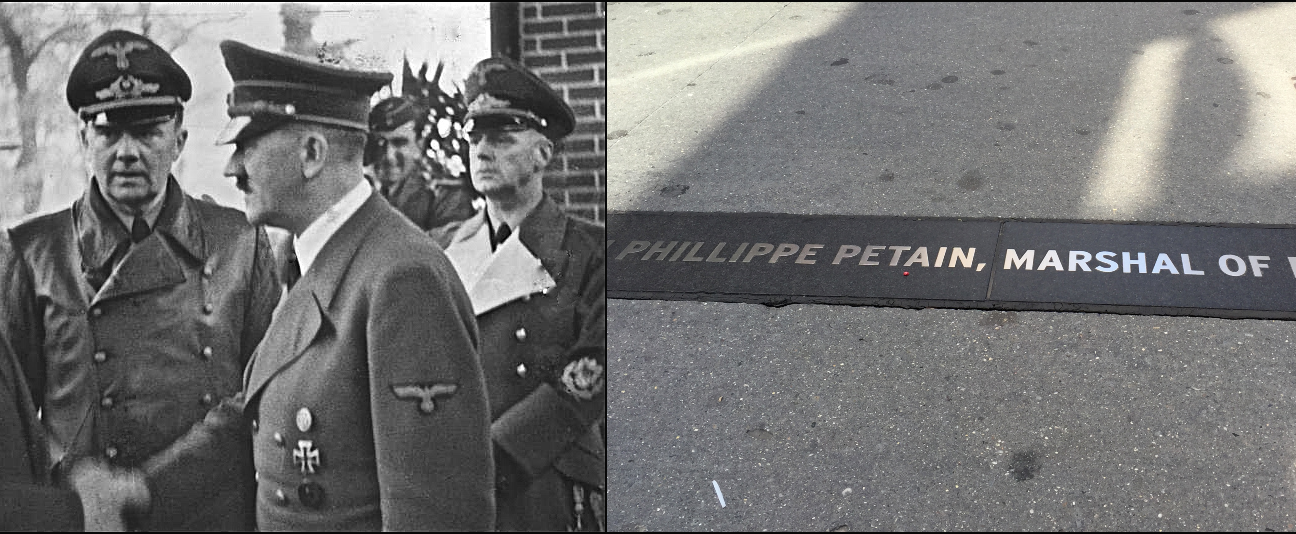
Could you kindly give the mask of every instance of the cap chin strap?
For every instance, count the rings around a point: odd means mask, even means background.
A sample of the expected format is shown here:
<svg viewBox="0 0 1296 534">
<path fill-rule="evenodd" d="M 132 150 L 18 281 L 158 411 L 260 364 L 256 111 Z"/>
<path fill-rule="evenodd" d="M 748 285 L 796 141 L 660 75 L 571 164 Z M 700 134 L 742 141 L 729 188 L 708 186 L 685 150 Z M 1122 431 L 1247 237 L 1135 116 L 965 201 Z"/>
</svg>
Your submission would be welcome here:
<svg viewBox="0 0 1296 534">
<path fill-rule="evenodd" d="M 328 125 L 357 130 L 364 132 L 369 132 L 368 124 L 363 123 L 328 117 L 306 114 L 297 114 L 292 117 L 299 121 L 320 123 Z"/>
<path fill-rule="evenodd" d="M 312 84 L 302 84 L 290 82 L 270 80 L 243 80 L 235 83 L 235 88 L 264 88 L 319 93 L 349 98 L 356 96 L 354 91 L 342 89 L 338 89 Z"/>
<path fill-rule="evenodd" d="M 178 96 L 156 96 L 123 100 L 118 100 L 103 102 L 82 107 L 78 111 L 78 115 L 84 120 L 88 120 L 95 115 L 103 111 L 131 107 L 162 106 L 170 105 L 183 106 L 183 102 Z"/>
<path fill-rule="evenodd" d="M 296 106 L 290 103 L 282 104 L 261 100 L 241 103 L 230 105 L 227 113 L 233 117 L 259 115 L 263 114 L 289 118 L 295 120 L 318 123 L 363 131 L 369 131 L 367 122 L 362 122 L 323 116 L 312 114 L 299 113 Z"/>
</svg>

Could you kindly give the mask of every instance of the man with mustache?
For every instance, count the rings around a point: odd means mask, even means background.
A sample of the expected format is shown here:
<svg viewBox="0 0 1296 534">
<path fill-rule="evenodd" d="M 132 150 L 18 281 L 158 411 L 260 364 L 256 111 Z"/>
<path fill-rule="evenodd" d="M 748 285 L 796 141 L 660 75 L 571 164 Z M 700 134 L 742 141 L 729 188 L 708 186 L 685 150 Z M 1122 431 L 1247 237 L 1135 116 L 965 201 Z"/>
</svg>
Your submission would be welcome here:
<svg viewBox="0 0 1296 534">
<path fill-rule="evenodd" d="M 498 530 L 604 530 L 605 449 L 599 426 L 606 416 L 605 368 L 606 364 L 605 235 L 603 226 L 565 214 L 543 191 L 543 176 L 558 141 L 574 130 L 574 112 L 548 84 L 520 65 L 503 57 L 480 61 L 465 80 L 472 184 L 486 198 L 486 207 L 467 220 L 436 229 L 431 233 L 445 249 L 469 293 L 482 335 L 482 358 L 492 415 L 491 433 L 495 447 Z"/>
<path fill-rule="evenodd" d="M 234 40 L 219 45 L 234 86 L 227 100 L 230 122 L 216 142 L 236 145 L 225 171 L 245 194 L 248 221 L 288 229 L 300 271 L 248 365 L 241 393 L 220 404 L 171 449 L 143 466 L 154 508 L 149 520 L 159 522 L 198 501 L 186 482 L 199 477 L 219 483 L 229 479 L 222 445 L 250 447 L 255 465 L 257 527 L 261 530 L 486 530 L 494 523 L 493 468 L 489 435 L 489 412 L 478 354 L 478 333 L 469 300 L 444 253 L 428 237 L 379 197 L 363 177 L 362 164 L 371 94 L 390 81 L 391 73 L 352 68 L 344 58 L 307 58 L 260 50 Z"/>
<path fill-rule="evenodd" d="M 434 187 L 429 181 L 431 169 L 427 157 L 423 154 L 425 138 L 418 133 L 428 127 L 428 110 L 405 97 L 390 97 L 378 103 L 370 113 L 369 122 L 371 131 L 367 157 L 371 160 L 376 189 L 389 203 L 422 229 L 426 230 L 469 217 L 473 213 L 471 192 L 465 187 Z"/>
<path fill-rule="evenodd" d="M 141 466 L 182 436 L 223 398 L 239 391 L 244 367 L 267 328 L 280 293 L 266 232 L 247 223 L 242 212 L 188 196 L 170 171 L 189 137 L 183 123 L 184 105 L 192 93 L 189 77 L 168 53 L 145 36 L 114 29 L 93 40 L 81 54 L 68 77 L 66 100 L 82 121 L 80 140 L 92 174 L 83 196 L 66 209 L 24 221 L 7 231 L 15 258 L 0 265 L 0 335 L 13 345 L 48 437 L 54 479 L 79 485 L 77 464 L 96 460 L 115 467 Z M 187 480 L 190 489 L 205 498 L 175 516 L 176 522 L 152 525 L 166 530 L 244 530 L 252 527 L 250 501 L 251 465 L 248 451 L 237 447 L 224 450 L 235 484 L 212 488 L 202 479 Z"/>
</svg>

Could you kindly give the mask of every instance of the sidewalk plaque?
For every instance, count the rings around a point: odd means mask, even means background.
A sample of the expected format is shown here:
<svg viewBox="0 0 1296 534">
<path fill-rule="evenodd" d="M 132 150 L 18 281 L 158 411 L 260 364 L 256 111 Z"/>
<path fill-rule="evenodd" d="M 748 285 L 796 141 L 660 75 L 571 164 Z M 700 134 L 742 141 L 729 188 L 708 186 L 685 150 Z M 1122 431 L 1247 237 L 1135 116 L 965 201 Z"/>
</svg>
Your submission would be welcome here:
<svg viewBox="0 0 1296 534">
<path fill-rule="evenodd" d="M 751 302 L 780 305 L 796 302 L 917 307 L 1081 311 L 1296 319 L 1296 228 L 1276 226 L 1108 223 L 851 216 L 804 216 L 783 214 L 628 212 L 608 215 L 608 297 Z"/>
</svg>

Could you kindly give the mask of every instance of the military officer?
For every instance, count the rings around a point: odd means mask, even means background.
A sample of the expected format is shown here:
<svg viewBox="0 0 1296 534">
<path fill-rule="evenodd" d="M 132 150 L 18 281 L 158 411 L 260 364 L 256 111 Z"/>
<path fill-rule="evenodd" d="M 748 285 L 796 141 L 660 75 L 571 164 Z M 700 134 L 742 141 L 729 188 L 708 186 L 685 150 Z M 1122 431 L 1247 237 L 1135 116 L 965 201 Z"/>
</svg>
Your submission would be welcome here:
<svg viewBox="0 0 1296 534">
<path fill-rule="evenodd" d="M 482 356 L 492 414 L 492 437 L 496 448 L 498 529 L 505 530 L 595 530 L 604 529 L 605 448 L 598 425 L 605 419 L 606 312 L 604 227 L 565 214 L 542 190 L 543 172 L 553 155 L 554 143 L 574 130 L 574 112 L 548 84 L 512 60 L 492 57 L 477 64 L 466 79 L 472 186 L 485 195 L 485 207 L 467 220 L 436 229 L 431 233 L 445 249 L 469 293 L 483 337 Z"/>
<path fill-rule="evenodd" d="M 248 221 L 288 229 L 302 276 L 291 287 L 246 371 L 243 394 L 217 407 L 169 455 L 145 466 L 155 510 L 179 510 L 196 499 L 182 484 L 195 473 L 220 479 L 224 460 L 218 453 L 220 444 L 237 442 L 250 434 L 257 479 L 257 523 L 260 530 L 484 530 L 494 523 L 493 467 L 489 436 L 489 413 L 478 355 L 478 333 L 469 301 L 449 262 L 436 244 L 374 192 L 361 173 L 370 95 L 391 80 L 391 74 L 353 69 L 342 58 L 308 59 L 260 50 L 233 40 L 219 45 L 235 87 L 228 100 L 229 125 L 217 141 L 236 145 L 225 172 L 245 194 Z"/>
<path fill-rule="evenodd" d="M 144 36 L 116 29 L 94 39 L 80 54 L 66 85 L 66 101 L 82 121 L 80 139 L 92 175 L 81 198 L 62 211 L 29 219 L 8 230 L 15 260 L 0 265 L 0 336 L 9 340 L 20 360 L 49 441 L 51 461 L 65 468 L 81 457 L 96 457 L 119 467 L 139 466 L 162 451 L 203 417 L 222 398 L 240 391 L 242 371 L 268 326 L 279 291 L 266 232 L 249 224 L 241 212 L 190 197 L 169 171 L 188 140 L 183 121 L 184 102 L 192 95 L 189 76 L 166 52 Z M 152 526 L 170 530 L 251 528 L 251 458 L 245 449 L 225 449 L 230 472 L 246 476 L 221 487 L 205 487 L 202 480 L 187 480 L 192 488 L 201 488 L 205 499 L 173 516 L 177 521 Z"/>
<path fill-rule="evenodd" d="M 370 148 L 375 181 L 380 194 L 421 229 L 426 230 L 469 217 L 472 213 L 472 193 L 465 187 L 434 187 L 429 182 L 429 164 L 422 150 L 423 144 L 418 133 L 427 121 L 427 110 L 403 97 L 390 97 L 375 105 L 369 117 L 372 144 Z"/>
</svg>

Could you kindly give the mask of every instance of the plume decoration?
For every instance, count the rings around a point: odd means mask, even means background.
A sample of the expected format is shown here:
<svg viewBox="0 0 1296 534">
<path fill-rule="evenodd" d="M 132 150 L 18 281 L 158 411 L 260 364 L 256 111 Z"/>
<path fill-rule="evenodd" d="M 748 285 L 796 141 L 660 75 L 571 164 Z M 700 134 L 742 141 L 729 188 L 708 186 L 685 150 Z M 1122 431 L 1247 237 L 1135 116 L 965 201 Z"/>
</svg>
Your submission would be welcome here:
<svg viewBox="0 0 1296 534">
<path fill-rule="evenodd" d="M 429 171 L 431 184 L 462 185 L 468 177 L 468 137 L 464 129 L 467 107 L 463 100 L 462 89 L 455 84 L 453 95 L 441 88 L 440 79 L 444 69 L 444 62 L 439 61 L 431 78 L 427 78 L 428 62 L 424 62 L 416 75 L 412 70 L 408 58 L 404 58 L 402 69 L 402 96 L 426 112 L 415 124 L 419 144 Z"/>
</svg>

